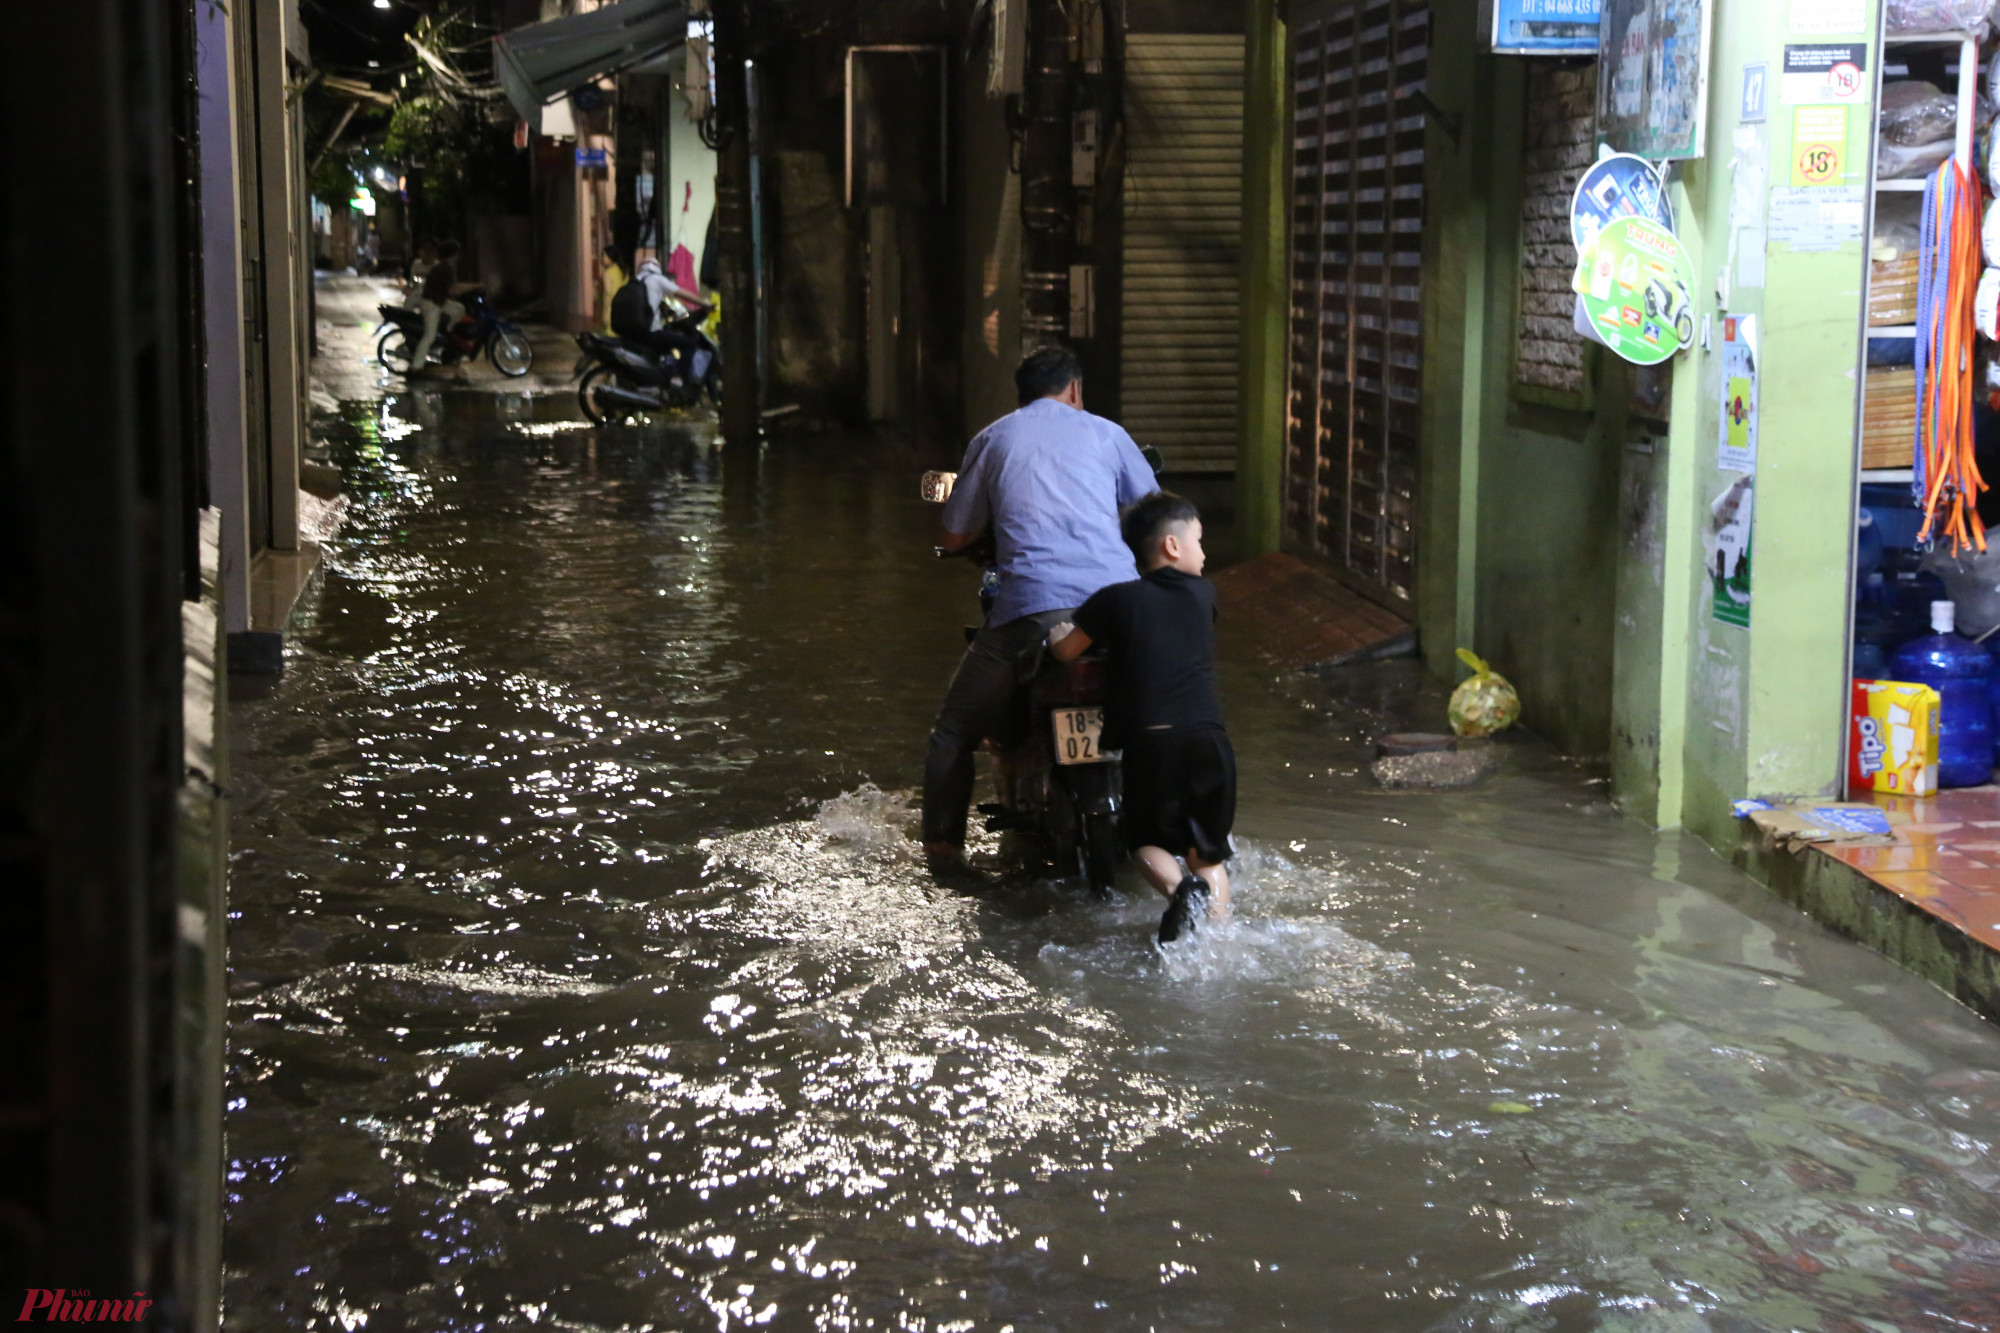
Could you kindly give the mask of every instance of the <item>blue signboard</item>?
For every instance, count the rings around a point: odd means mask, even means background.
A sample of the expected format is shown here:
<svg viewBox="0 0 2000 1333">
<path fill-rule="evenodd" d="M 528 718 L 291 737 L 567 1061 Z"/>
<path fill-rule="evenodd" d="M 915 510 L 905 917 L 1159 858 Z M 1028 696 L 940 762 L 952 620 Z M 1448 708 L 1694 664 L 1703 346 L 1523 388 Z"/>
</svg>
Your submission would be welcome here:
<svg viewBox="0 0 2000 1333">
<path fill-rule="evenodd" d="M 608 166 L 609 162 L 607 150 L 603 148 L 577 148 L 575 152 L 575 164 L 582 168 L 603 168 Z"/>
<path fill-rule="evenodd" d="M 1485 0 L 1491 11 L 1492 23 L 1488 34 L 1493 52 L 1514 54 L 1597 55 L 1599 44 L 1599 28 L 1602 0 Z"/>
</svg>

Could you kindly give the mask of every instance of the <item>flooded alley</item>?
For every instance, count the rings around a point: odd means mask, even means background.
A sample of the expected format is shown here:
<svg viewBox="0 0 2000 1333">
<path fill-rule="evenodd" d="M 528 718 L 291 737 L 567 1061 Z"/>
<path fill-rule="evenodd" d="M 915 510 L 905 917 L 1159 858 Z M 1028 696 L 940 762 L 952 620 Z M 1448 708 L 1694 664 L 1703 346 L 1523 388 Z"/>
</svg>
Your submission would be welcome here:
<svg viewBox="0 0 2000 1333">
<path fill-rule="evenodd" d="M 1236 652 L 1225 664 L 1225 699 L 1243 769 L 1236 921 L 1161 952 L 1137 876 L 1112 905 L 996 867 L 976 894 L 933 885 L 911 838 L 924 734 L 975 607 L 972 572 L 929 557 L 935 510 L 915 500 L 915 473 L 937 460 L 856 436 L 781 436 L 756 468 L 727 466 L 704 423 L 591 430 L 568 397 L 449 385 L 412 394 L 347 364 L 316 422 L 317 450 L 342 470 L 350 504 L 277 686 L 239 704 L 229 993 L 227 1321 L 246 1329 L 1556 1329 L 1970 1329 L 2000 1327 L 2000 1033 L 1888 961 L 1829 935 L 1683 836 L 1655 836 L 1609 807 L 1600 775 L 1523 738 L 1472 791 L 1386 795 L 1364 776 L 1374 734 L 1442 715 L 1442 694 L 1409 662 L 1277 680 Z"/>
</svg>

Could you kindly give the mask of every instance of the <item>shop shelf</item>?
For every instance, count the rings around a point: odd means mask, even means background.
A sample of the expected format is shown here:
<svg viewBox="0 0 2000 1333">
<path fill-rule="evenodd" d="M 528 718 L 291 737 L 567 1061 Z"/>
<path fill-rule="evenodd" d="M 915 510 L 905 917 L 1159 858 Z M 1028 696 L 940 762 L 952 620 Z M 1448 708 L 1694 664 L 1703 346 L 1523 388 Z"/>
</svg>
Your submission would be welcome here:
<svg viewBox="0 0 2000 1333">
<path fill-rule="evenodd" d="M 1974 40 L 1971 34 L 1959 31 L 1938 31 L 1918 33 L 1885 34 L 1883 40 L 1884 46 L 1907 45 L 1961 45 Z"/>
<path fill-rule="evenodd" d="M 1917 179 L 1877 180 L 1874 187 L 1879 191 L 1904 192 L 1919 192 L 1923 190 L 1926 182 L 1924 178 Z"/>
<path fill-rule="evenodd" d="M 1914 480 L 1914 468 L 1878 468 L 1874 469 L 1861 469 L 1860 477 L 1861 483 L 1899 483 L 1908 484 Z"/>
<path fill-rule="evenodd" d="M 1866 331 L 1866 338 L 1914 338 L 1917 334 L 1917 325 L 1893 325 L 1891 326 L 1869 326 Z"/>
</svg>

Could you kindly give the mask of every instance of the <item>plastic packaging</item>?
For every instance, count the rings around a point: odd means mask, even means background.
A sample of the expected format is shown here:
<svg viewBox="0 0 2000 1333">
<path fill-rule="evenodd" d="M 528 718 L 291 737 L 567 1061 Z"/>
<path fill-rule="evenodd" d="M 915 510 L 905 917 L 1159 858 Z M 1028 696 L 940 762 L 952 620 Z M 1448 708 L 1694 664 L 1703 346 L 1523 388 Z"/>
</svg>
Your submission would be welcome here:
<svg viewBox="0 0 2000 1333">
<path fill-rule="evenodd" d="M 1915 339 L 1906 336 L 1888 337 L 1870 336 L 1867 341 L 1866 364 L 1872 368 L 1913 367 Z"/>
<path fill-rule="evenodd" d="M 1850 796 L 1871 790 L 1921 796 L 1934 792 L 1939 784 L 1939 695 L 1934 689 L 1918 683 L 1856 678 L 1851 684 L 1848 787 Z"/>
<path fill-rule="evenodd" d="M 1450 697 L 1448 715 L 1453 731 L 1460 736 L 1487 736 L 1506 729 L 1518 720 L 1520 709 L 1519 697 L 1513 687 L 1468 649 L 1459 648 L 1456 655 L 1476 674 L 1457 685 Z"/>
<path fill-rule="evenodd" d="M 1979 639 L 2000 624 L 2000 543 L 1993 543 L 1986 552 L 1963 550 L 1955 555 L 1940 546 L 1924 558 L 1923 569 L 1941 580 L 1947 597 L 1954 603 L 1956 629 L 1970 638 Z"/>
<path fill-rule="evenodd" d="M 1989 201 L 1982 220 L 1981 236 L 1983 252 L 1986 263 L 1990 265 L 2000 265 L 2000 201 Z"/>
<path fill-rule="evenodd" d="M 1884 83 L 1881 93 L 1879 128 L 1885 142 L 1906 146 L 1920 145 L 1955 136 L 1957 121 L 1956 98 L 1940 90 L 1936 85 L 1919 79 Z"/>
<path fill-rule="evenodd" d="M 2000 268 L 1987 267 L 1982 273 L 1974 295 L 1974 323 L 1976 331 L 1987 340 L 2000 340 Z"/>
<path fill-rule="evenodd" d="M 1945 138 L 1928 143 L 1910 146 L 1896 144 L 1878 138 L 1877 177 L 1884 180 L 1920 178 L 1927 175 L 1952 156 L 1956 145 L 1952 138 Z"/>
<path fill-rule="evenodd" d="M 1927 32 L 1968 31 L 1983 40 L 1991 0 L 1885 0 L 1885 31 L 1891 34 Z"/>
<path fill-rule="evenodd" d="M 1926 685 L 1937 691 L 1940 701 L 1938 720 L 1938 786 L 1963 787 L 1987 783 L 1993 771 L 1991 678 L 1994 664 L 1986 649 L 1955 633 L 1955 609 L 1949 600 L 1941 600 L 1932 604 L 1931 635 L 1914 640 L 1895 651 L 1890 670 L 1897 681 Z"/>
</svg>

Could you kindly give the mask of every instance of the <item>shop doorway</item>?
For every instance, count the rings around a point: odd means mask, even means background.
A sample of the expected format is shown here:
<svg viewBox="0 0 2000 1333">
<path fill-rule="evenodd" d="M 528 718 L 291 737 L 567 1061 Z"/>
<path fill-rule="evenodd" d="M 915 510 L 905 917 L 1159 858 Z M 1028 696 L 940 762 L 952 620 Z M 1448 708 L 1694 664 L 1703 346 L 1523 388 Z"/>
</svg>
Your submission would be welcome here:
<svg viewBox="0 0 2000 1333">
<path fill-rule="evenodd" d="M 1415 523 L 1422 358 L 1420 313 L 1424 194 L 1424 146 L 1429 17 L 1428 0 L 1316 0 L 1293 10 L 1294 163 L 1291 214 L 1288 416 L 1283 517 L 1287 547 L 1324 558 L 1350 583 L 1394 607 L 1408 608 L 1415 585 Z"/>
</svg>

